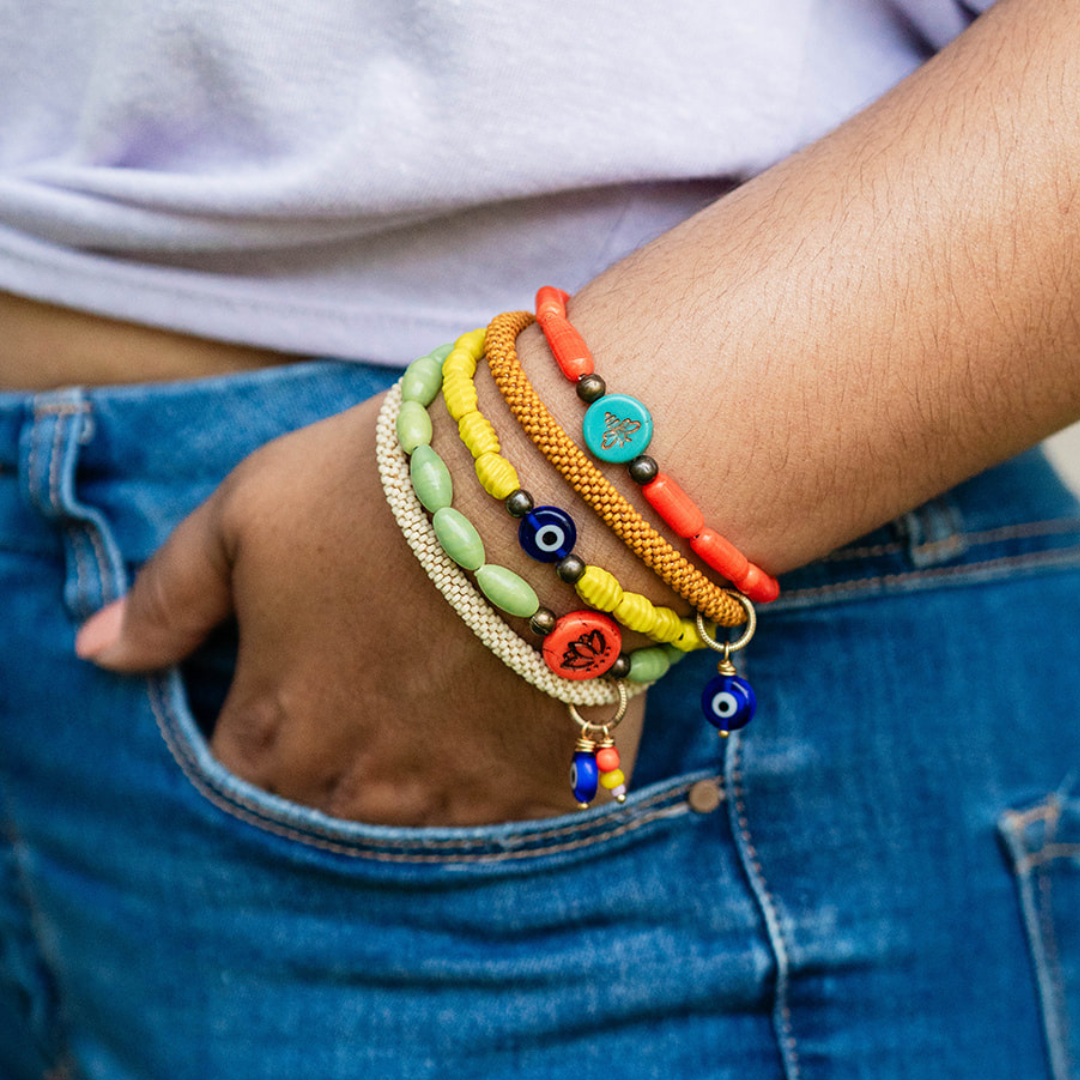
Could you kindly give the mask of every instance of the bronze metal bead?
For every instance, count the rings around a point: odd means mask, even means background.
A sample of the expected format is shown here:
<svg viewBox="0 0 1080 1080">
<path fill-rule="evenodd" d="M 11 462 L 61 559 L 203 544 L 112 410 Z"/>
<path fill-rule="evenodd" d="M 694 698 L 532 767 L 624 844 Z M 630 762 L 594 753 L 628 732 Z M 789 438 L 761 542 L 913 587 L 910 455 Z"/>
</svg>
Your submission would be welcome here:
<svg viewBox="0 0 1080 1080">
<path fill-rule="evenodd" d="M 571 553 L 558 562 L 555 567 L 558 577 L 565 582 L 572 584 L 576 583 L 586 571 L 586 563 L 579 557 Z"/>
<path fill-rule="evenodd" d="M 505 508 L 512 517 L 521 518 L 533 511 L 534 503 L 532 496 L 526 490 L 518 488 L 505 499 Z"/>
<path fill-rule="evenodd" d="M 556 624 L 557 618 L 554 612 L 541 606 L 529 620 L 530 630 L 539 636 L 545 636 L 553 631 Z"/>
<path fill-rule="evenodd" d="M 628 469 L 631 479 L 640 485 L 644 485 L 654 480 L 658 474 L 659 470 L 658 465 L 654 459 L 647 455 L 642 454 L 629 462 Z"/>
<path fill-rule="evenodd" d="M 625 653 L 621 653 L 618 657 L 607 673 L 610 677 L 617 678 L 625 678 L 629 673 L 631 669 L 631 657 Z"/>
<path fill-rule="evenodd" d="M 606 394 L 606 384 L 601 376 L 594 374 L 589 374 L 581 377 L 578 381 L 576 387 L 577 394 L 582 401 L 590 404 Z"/>
</svg>

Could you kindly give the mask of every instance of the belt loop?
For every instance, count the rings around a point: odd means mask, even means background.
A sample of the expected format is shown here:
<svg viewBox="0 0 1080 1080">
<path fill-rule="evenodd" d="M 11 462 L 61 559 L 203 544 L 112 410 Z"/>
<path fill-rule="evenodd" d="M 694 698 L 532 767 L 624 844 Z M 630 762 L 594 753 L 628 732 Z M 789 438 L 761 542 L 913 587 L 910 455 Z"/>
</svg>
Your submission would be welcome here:
<svg viewBox="0 0 1080 1080">
<path fill-rule="evenodd" d="M 922 569 L 950 561 L 964 554 L 968 547 L 961 513 L 958 506 L 946 494 L 933 499 L 904 515 L 899 519 L 911 562 L 915 568 Z"/>
<path fill-rule="evenodd" d="M 63 599 L 70 614 L 80 621 L 126 591 L 126 575 L 123 562 L 102 511 L 78 500 L 76 485 L 80 451 L 94 436 L 92 404 L 82 389 L 67 388 L 33 396 L 30 416 L 19 435 L 20 483 L 25 503 L 58 527 L 64 542 L 67 569 Z"/>
</svg>

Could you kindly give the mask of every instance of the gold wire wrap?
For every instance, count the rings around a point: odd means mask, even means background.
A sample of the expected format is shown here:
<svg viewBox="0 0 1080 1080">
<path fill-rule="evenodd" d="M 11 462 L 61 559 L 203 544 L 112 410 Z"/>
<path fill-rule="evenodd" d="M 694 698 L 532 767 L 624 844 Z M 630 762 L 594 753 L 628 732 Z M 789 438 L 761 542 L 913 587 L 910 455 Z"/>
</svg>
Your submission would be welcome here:
<svg viewBox="0 0 1080 1080">
<path fill-rule="evenodd" d="M 518 335 L 536 320 L 530 312 L 519 311 L 497 315 L 487 327 L 486 356 L 492 376 L 515 418 L 548 460 L 626 545 L 669 586 L 710 621 L 729 628 L 746 622 L 748 614 L 736 596 L 709 580 L 653 529 L 568 436 L 537 395 L 519 363 L 515 347 Z"/>
</svg>

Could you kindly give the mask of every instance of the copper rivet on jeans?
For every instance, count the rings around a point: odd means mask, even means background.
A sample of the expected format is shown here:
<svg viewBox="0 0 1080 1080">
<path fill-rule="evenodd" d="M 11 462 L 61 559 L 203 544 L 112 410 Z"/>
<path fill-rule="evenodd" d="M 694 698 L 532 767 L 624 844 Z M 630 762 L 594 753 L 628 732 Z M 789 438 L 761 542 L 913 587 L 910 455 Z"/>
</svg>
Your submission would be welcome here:
<svg viewBox="0 0 1080 1080">
<path fill-rule="evenodd" d="M 713 812 L 719 807 L 722 801 L 722 792 L 716 780 L 704 779 L 695 783 L 688 792 L 688 802 L 693 811 L 704 814 Z"/>
</svg>

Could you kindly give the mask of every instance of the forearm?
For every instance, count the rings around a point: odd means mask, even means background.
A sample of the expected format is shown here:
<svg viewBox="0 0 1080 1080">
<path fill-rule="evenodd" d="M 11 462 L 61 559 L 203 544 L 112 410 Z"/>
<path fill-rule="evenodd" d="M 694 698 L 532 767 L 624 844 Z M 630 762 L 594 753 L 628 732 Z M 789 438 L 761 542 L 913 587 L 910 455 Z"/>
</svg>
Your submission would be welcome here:
<svg viewBox="0 0 1080 1080">
<path fill-rule="evenodd" d="M 1031 0 L 1004 0 L 959 40 L 881 101 L 805 151 L 777 166 L 606 273 L 573 298 L 570 316 L 589 342 L 610 388 L 633 394 L 648 404 L 656 421 L 653 456 L 700 502 L 707 519 L 774 573 L 800 565 L 1033 443 L 1080 415 L 1080 268 L 1073 200 L 1080 176 L 1080 22 L 1072 5 Z M 558 374 L 534 328 L 519 340 L 525 368 L 570 432 L 579 432 L 580 402 Z M 611 474 L 625 488 L 623 470 Z"/>
</svg>

